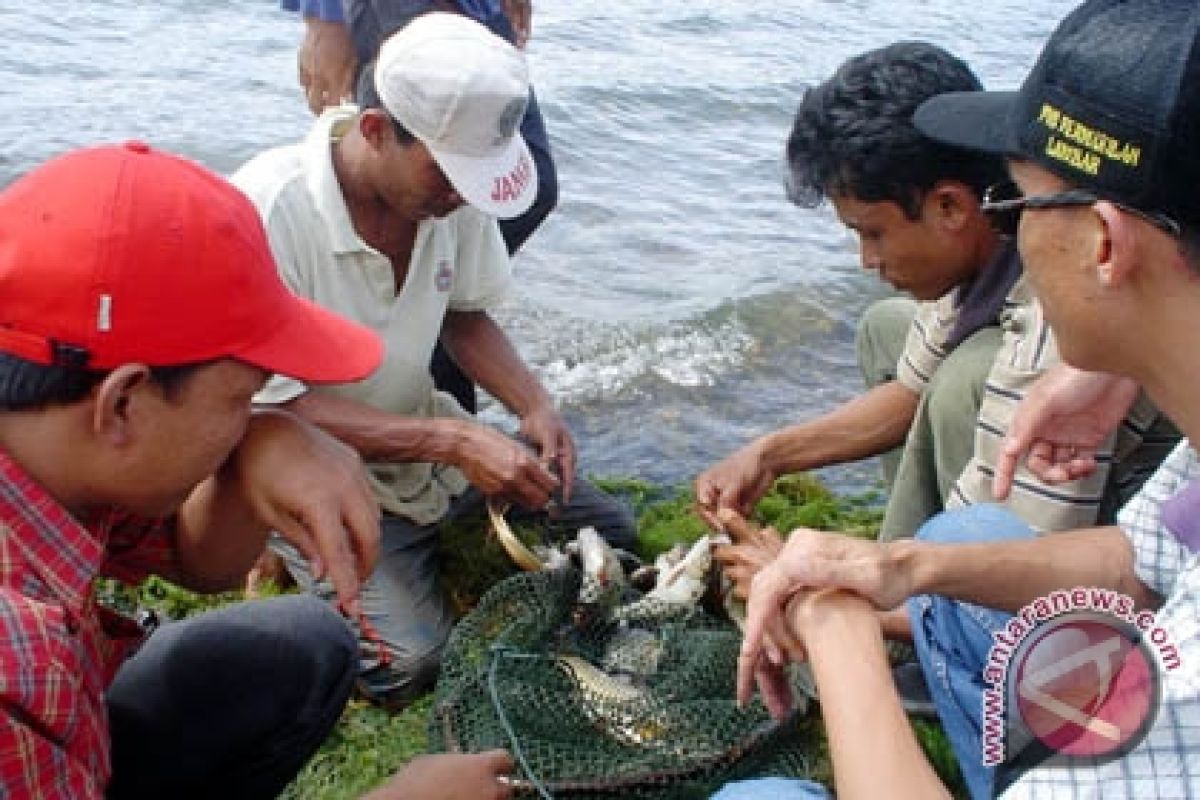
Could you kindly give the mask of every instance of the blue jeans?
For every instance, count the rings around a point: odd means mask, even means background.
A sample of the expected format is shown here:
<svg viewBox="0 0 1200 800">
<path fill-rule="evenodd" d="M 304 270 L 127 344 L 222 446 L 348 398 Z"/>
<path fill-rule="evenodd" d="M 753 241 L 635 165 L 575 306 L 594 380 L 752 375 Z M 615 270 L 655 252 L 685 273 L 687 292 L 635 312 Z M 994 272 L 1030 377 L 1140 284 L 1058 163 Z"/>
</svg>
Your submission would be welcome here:
<svg viewBox="0 0 1200 800">
<path fill-rule="evenodd" d="M 1007 624 L 1011 614 L 933 595 L 911 597 L 908 606 L 915 647 L 941 722 L 952 745 L 972 798 L 977 800 L 994 797 L 995 768 L 984 766 L 982 756 L 982 715 L 983 669 L 992 644 L 992 634 Z M 918 531 L 917 538 L 922 541 L 948 544 L 1034 538 L 1032 530 L 1016 516 L 997 505 L 977 505 L 945 512 L 933 518 Z"/>
<path fill-rule="evenodd" d="M 715 794 L 711 796 L 711 800 L 829 800 L 831 796 L 827 789 L 820 784 L 812 781 L 774 777 L 770 778 L 754 779 L 728 783 Z"/>
<path fill-rule="evenodd" d="M 911 598 L 908 605 L 916 650 L 943 726 L 952 745 L 973 799 L 993 797 L 994 768 L 983 766 L 981 745 L 983 670 L 992 641 L 992 633 L 1007 624 L 1010 614 L 931 595 Z M 925 523 L 917 533 L 918 540 L 940 543 L 962 543 L 1033 538 L 1031 529 L 1011 513 L 996 505 L 978 505 L 942 513 Z M 772 778 L 728 783 L 711 800 L 823 800 L 831 796 L 825 788 L 811 781 Z"/>
</svg>

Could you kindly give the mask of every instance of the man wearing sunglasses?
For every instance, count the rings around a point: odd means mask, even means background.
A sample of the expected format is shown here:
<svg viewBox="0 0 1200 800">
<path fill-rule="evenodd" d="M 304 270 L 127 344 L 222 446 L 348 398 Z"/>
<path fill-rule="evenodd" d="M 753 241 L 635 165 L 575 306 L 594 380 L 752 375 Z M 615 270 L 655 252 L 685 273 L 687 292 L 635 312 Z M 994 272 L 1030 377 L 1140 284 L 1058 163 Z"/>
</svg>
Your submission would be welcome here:
<svg viewBox="0 0 1200 800">
<path fill-rule="evenodd" d="M 1000 229 L 980 209 L 980 201 L 987 192 L 1006 198 L 1013 194 L 999 158 L 932 141 L 912 126 L 912 112 L 926 99 L 947 91 L 978 91 L 981 86 L 966 64 L 936 46 L 905 41 L 851 58 L 829 79 L 805 92 L 788 142 L 788 196 L 801 207 L 813 207 L 828 199 L 838 217 L 858 238 L 863 266 L 909 296 L 886 299 L 867 310 L 859 336 L 859 359 L 870 389 L 829 414 L 760 437 L 701 474 L 694 484 L 701 509 L 710 516 L 724 506 L 746 515 L 778 475 L 882 454 L 890 493 L 880 539 L 910 538 L 923 523 L 945 508 L 993 501 L 992 478 L 1011 413 L 1028 385 L 1058 359 L 1053 339 L 1026 280 L 1008 228 Z M 1097 471 L 1053 488 L 1022 469 L 1005 503 L 1039 531 L 1054 531 L 1111 520 L 1115 512 L 1165 456 L 1178 437 L 1148 402 L 1142 402 L 1131 411 L 1127 424 L 1102 447 Z"/>
<path fill-rule="evenodd" d="M 1189 442 L 1200 434 L 1200 374 L 1195 365 L 1200 320 L 1200 8 L 1191 0 L 1089 0 L 1060 24 L 1019 92 L 949 94 L 924 103 L 913 119 L 922 132 L 947 143 L 1005 157 L 1019 193 L 984 205 L 992 213 L 1019 214 L 1016 242 L 1066 362 L 1076 368 L 1125 376 L 1139 384 L 1187 436 L 1121 513 L 1117 524 L 1038 537 L 1006 510 L 986 505 L 945 513 L 924 529 L 974 530 L 1004 541 L 951 545 L 918 541 L 877 545 L 809 531 L 794 532 L 782 553 L 753 580 L 738 688 L 746 698 L 756 677 L 771 707 L 781 710 L 779 657 L 764 658 L 764 632 L 795 659 L 806 651 L 820 687 L 840 798 L 946 796 L 912 738 L 887 675 L 877 610 L 908 606 L 919 655 L 973 797 L 1191 797 L 1200 792 L 1200 461 Z M 1131 658 L 1095 660 L 1096 669 L 1080 670 L 1065 658 L 1077 642 L 1043 666 L 1071 679 L 1050 689 L 1055 717 L 1017 715 L 1011 702 L 1002 722 L 1023 724 L 1034 736 L 1005 740 L 1007 759 L 997 771 L 983 765 L 985 671 L 1001 631 L 1012 631 L 1013 613 L 1049 595 L 1079 587 L 1116 591 L 1155 616 L 1148 643 L 1172 643 L 1171 658 L 1156 650 L 1147 681 L 1123 682 Z M 1156 683 L 1148 712 L 1129 719 L 1100 715 L 1114 697 L 1132 698 Z M 1120 748 L 1085 756 L 1072 749 L 1085 731 L 1113 731 Z M 1059 739 L 1047 721 L 1069 728 L 1065 710 L 1088 713 L 1075 738 Z M 1024 690 L 1018 672 L 1009 701 Z M 734 797 L 768 796 L 746 788 Z"/>
</svg>

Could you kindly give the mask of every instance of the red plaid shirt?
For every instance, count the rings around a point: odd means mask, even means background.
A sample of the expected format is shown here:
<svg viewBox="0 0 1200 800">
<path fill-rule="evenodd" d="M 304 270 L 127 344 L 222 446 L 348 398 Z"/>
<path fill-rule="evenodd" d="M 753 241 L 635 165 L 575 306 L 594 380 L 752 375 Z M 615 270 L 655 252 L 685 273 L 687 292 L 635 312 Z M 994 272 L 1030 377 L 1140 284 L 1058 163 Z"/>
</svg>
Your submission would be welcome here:
<svg viewBox="0 0 1200 800">
<path fill-rule="evenodd" d="M 140 643 L 140 632 L 132 622 L 96 606 L 92 583 L 98 574 L 135 582 L 152 572 L 172 577 L 175 554 L 171 520 L 140 520 L 118 512 L 100 513 L 80 524 L 4 452 L 0 451 L 0 703 L 4 707 L 0 728 L 0 797 L 101 798 L 110 774 L 110 748 L 104 692 L 122 661 Z"/>
</svg>

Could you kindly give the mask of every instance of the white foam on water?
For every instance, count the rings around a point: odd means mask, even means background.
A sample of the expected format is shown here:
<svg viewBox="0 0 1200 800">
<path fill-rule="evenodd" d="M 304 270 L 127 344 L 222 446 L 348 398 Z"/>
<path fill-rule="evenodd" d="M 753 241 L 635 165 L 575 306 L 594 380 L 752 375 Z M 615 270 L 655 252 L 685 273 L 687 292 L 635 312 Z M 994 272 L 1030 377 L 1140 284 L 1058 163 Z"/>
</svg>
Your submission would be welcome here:
<svg viewBox="0 0 1200 800">
<path fill-rule="evenodd" d="M 755 348 L 755 341 L 735 318 L 708 328 L 699 329 L 680 324 L 636 332 L 612 330 L 580 347 L 568 356 L 556 356 L 536 369 L 546 386 L 561 404 L 579 405 L 637 390 L 637 385 L 650 377 L 683 388 L 710 387 L 722 376 L 743 363 Z"/>
</svg>

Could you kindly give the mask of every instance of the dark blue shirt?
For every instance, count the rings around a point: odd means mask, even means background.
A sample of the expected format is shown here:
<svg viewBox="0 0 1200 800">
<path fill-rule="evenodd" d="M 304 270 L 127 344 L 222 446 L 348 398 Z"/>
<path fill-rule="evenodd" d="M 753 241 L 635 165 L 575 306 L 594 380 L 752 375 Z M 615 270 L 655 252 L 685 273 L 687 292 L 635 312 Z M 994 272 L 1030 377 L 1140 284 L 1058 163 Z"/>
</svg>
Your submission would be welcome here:
<svg viewBox="0 0 1200 800">
<path fill-rule="evenodd" d="M 326 21 L 345 22 L 345 15 L 342 0 L 281 0 L 281 7 L 286 10 L 302 12 L 304 16 L 312 16 Z M 494 16 L 502 13 L 498 0 L 454 0 L 463 13 L 481 22 L 485 22 Z"/>
</svg>

